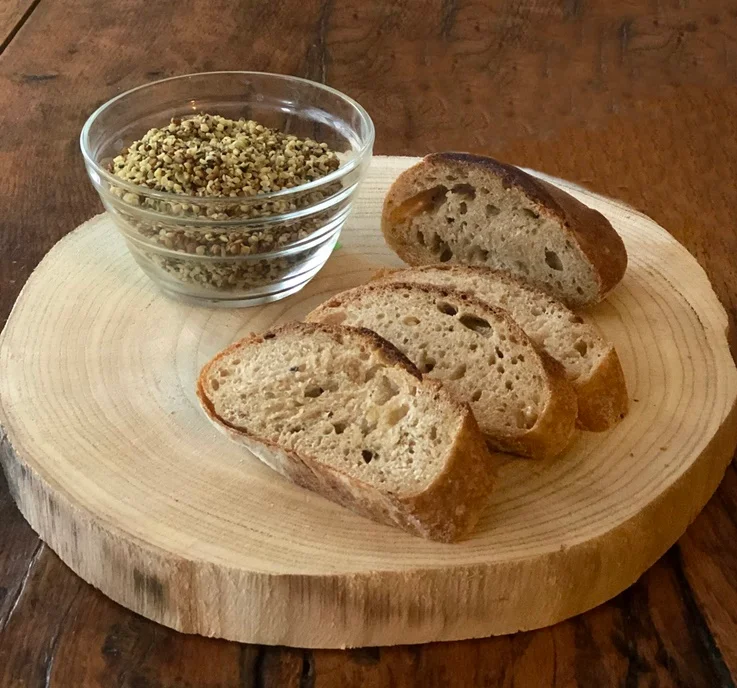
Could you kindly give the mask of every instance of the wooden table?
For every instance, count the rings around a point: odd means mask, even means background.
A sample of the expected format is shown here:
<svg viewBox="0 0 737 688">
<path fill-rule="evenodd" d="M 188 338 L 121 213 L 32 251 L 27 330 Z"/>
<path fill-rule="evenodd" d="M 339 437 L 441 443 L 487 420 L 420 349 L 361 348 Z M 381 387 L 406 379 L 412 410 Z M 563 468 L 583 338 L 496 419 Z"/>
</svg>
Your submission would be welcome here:
<svg viewBox="0 0 737 688">
<path fill-rule="evenodd" d="M 248 69 L 291 73 L 331 84 L 358 99 L 375 118 L 379 154 L 416 154 L 445 149 L 473 150 L 551 173 L 627 201 L 669 229 L 704 265 L 734 324 L 737 313 L 737 4 L 706 0 L 697 9 L 682 1 L 516 0 L 373 3 L 362 0 L 265 3 L 185 0 L 172 4 L 147 0 L 6 0 L 0 9 L 0 111 L 4 117 L 0 135 L 0 314 L 3 324 L 22 285 L 38 261 L 61 236 L 101 209 L 78 154 L 77 137 L 85 117 L 106 99 L 135 85 L 164 76 L 215 69 Z M 129 686 L 133 688 L 243 686 L 320 688 L 372 685 L 411 686 L 734 686 L 737 670 L 737 473 L 732 465 L 715 497 L 681 540 L 637 584 L 604 606 L 550 629 L 502 638 L 425 646 L 345 651 L 317 651 L 249 646 L 178 634 L 126 611 L 80 580 L 36 537 L 15 508 L 4 481 L 0 482 L 0 686 Z"/>
</svg>

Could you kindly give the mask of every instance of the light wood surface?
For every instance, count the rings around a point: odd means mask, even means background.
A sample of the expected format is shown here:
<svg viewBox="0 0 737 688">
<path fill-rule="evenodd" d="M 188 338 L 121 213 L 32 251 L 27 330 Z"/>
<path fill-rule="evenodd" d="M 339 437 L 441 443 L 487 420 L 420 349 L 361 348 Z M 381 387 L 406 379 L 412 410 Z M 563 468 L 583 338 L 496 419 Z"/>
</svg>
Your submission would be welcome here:
<svg viewBox="0 0 737 688">
<path fill-rule="evenodd" d="M 630 270 L 615 294 L 589 314 L 619 349 L 632 399 L 632 412 L 615 430 L 604 434 L 581 434 L 566 457 L 546 464 L 520 460 L 504 465 L 491 505 L 474 537 L 456 545 L 433 544 L 366 520 L 288 483 L 222 437 L 205 420 L 194 397 L 194 381 L 200 365 L 235 338 L 301 316 L 336 291 L 365 281 L 376 267 L 399 264 L 378 233 L 378 208 L 388 184 L 413 158 L 377 159 L 337 251 L 317 278 L 300 294 L 267 307 L 236 311 L 198 309 L 166 299 L 138 270 L 106 216 L 99 216 L 59 242 L 30 278 L 0 340 L 0 413 L 9 447 L 4 464 L 11 490 L 29 522 L 73 570 L 124 606 L 179 630 L 260 643 L 320 647 L 413 643 L 501 634 L 548 625 L 595 606 L 626 588 L 676 540 L 714 491 L 734 450 L 737 374 L 726 343 L 727 318 L 698 263 L 658 225 L 625 206 L 577 189 L 578 198 L 605 213 L 624 237 L 630 257 Z"/>
</svg>

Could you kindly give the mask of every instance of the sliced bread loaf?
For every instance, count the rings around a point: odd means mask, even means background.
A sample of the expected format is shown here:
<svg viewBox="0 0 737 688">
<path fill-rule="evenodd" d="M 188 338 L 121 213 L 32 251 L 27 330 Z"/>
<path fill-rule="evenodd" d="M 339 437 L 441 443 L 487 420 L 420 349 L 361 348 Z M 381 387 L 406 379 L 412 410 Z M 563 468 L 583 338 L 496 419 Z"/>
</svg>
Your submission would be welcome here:
<svg viewBox="0 0 737 688">
<path fill-rule="evenodd" d="M 296 483 L 378 521 L 397 525 L 412 533 L 441 541 L 457 540 L 472 529 L 486 503 L 492 484 L 494 456 L 487 451 L 484 439 L 469 408 L 457 401 L 436 382 L 422 379 L 417 369 L 394 347 L 369 330 L 296 323 L 259 335 L 252 335 L 226 349 L 204 367 L 198 379 L 197 394 L 208 417 L 226 434 L 252 451 L 261 460 Z"/>
<path fill-rule="evenodd" d="M 504 312 L 461 292 L 427 285 L 393 284 L 369 284 L 339 294 L 308 314 L 308 321 L 367 327 L 393 343 L 426 375 L 439 380 L 461 400 L 470 403 L 480 426 L 496 449 L 538 458 L 547 458 L 560 453 L 568 444 L 574 431 L 577 408 L 575 395 L 559 364 L 545 354 L 538 352 L 522 329 Z"/>
<path fill-rule="evenodd" d="M 457 289 L 474 295 L 483 301 L 507 311 L 539 348 L 561 363 L 576 392 L 578 401 L 578 426 L 590 431 L 602 431 L 614 426 L 628 411 L 628 397 L 624 374 L 614 346 L 603 338 L 593 325 L 589 324 L 559 301 L 507 274 L 486 268 L 454 265 L 434 265 L 393 271 L 389 270 L 378 272 L 374 279 L 383 282 L 422 283 Z"/>
<path fill-rule="evenodd" d="M 526 282 L 544 289 L 570 306 L 581 306 L 599 302 L 623 277 L 627 263 L 627 254 L 622 240 L 605 217 L 549 183 L 535 178 L 517 168 L 486 157 L 460 153 L 439 153 L 430 155 L 400 175 L 387 193 L 382 214 L 382 230 L 389 245 L 411 266 L 447 262 L 486 266 L 519 276 Z"/>
</svg>

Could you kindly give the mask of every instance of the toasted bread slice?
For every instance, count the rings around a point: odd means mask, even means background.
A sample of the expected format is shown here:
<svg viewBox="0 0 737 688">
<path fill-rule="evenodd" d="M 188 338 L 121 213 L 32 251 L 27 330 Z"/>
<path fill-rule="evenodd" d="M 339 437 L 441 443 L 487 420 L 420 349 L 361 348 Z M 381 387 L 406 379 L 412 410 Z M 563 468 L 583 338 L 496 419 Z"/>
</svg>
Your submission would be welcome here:
<svg viewBox="0 0 737 688">
<path fill-rule="evenodd" d="M 300 323 L 294 323 L 260 335 L 252 335 L 226 349 L 204 367 L 197 382 L 197 394 L 206 413 L 219 429 L 250 450 L 265 463 L 294 482 L 377 521 L 397 525 L 414 534 L 441 541 L 454 541 L 471 531 L 488 500 L 493 481 L 495 456 L 487 451 L 485 440 L 468 406 L 458 402 L 435 381 L 423 380 L 418 370 L 394 347 L 369 330 Z"/>
</svg>

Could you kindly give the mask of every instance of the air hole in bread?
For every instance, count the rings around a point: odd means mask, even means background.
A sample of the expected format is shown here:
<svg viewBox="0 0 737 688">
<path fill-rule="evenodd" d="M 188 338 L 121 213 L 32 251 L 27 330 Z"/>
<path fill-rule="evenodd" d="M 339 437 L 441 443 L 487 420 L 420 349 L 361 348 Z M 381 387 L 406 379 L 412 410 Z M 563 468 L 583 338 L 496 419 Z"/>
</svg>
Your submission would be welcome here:
<svg viewBox="0 0 737 688">
<path fill-rule="evenodd" d="M 219 384 L 218 380 L 214 378 L 211 378 L 210 381 L 212 389 L 216 391 L 218 390 L 220 385 Z"/>
<path fill-rule="evenodd" d="M 459 204 L 459 214 L 464 215 L 467 213 L 467 208 L 468 210 L 467 203 L 464 201 Z"/>
<path fill-rule="evenodd" d="M 220 377 L 224 377 L 222 378 L 229 376 L 230 372 L 228 369 L 222 368 L 219 372 Z"/>
<path fill-rule="evenodd" d="M 563 266 L 559 256 L 556 252 L 545 249 L 545 261 L 548 266 L 554 270 L 559 271 L 563 269 Z"/>
<path fill-rule="evenodd" d="M 458 177 L 457 177 L 453 175 L 446 175 L 446 177 L 445 179 L 450 182 L 457 181 Z"/>
<path fill-rule="evenodd" d="M 487 218 L 489 218 L 497 215 L 500 213 L 500 209 L 496 206 L 492 204 L 486 204 L 485 209 L 485 213 Z"/>
<path fill-rule="evenodd" d="M 447 216 L 446 219 L 447 224 L 453 224 L 455 220 L 453 217 L 449 216 Z"/>
<path fill-rule="evenodd" d="M 467 197 L 470 200 L 474 200 L 476 196 L 476 189 L 470 184 L 458 184 L 452 187 L 451 192 L 455 194 Z"/>
<path fill-rule="evenodd" d="M 472 395 L 471 398 L 472 401 L 475 402 L 479 401 L 482 395 L 482 394 L 481 390 L 475 390 Z"/>
<path fill-rule="evenodd" d="M 271 333 L 267 333 L 263 335 L 263 339 L 265 340 L 269 340 L 275 338 L 276 336 L 275 334 Z"/>
<path fill-rule="evenodd" d="M 513 382 L 510 380 L 506 380 L 505 383 L 505 388 L 510 391 L 513 389 Z"/>
<path fill-rule="evenodd" d="M 425 190 L 405 200 L 391 211 L 391 217 L 394 222 L 403 222 L 410 218 L 423 213 L 435 212 L 444 204 L 448 190 L 447 186 L 441 185 L 436 186 Z"/>
<path fill-rule="evenodd" d="M 439 256 L 439 262 L 448 262 L 453 256 L 452 250 L 450 248 L 444 241 L 442 244 L 442 249 Z"/>
<path fill-rule="evenodd" d="M 368 464 L 373 460 L 374 456 L 373 452 L 369 450 L 365 449 L 361 451 L 361 453 L 363 461 L 367 464 Z"/>
<path fill-rule="evenodd" d="M 535 226 L 533 226 L 530 231 L 530 233 L 532 236 L 536 236 L 538 232 L 537 227 Z"/>
<path fill-rule="evenodd" d="M 417 231 L 416 234 L 416 239 L 418 243 L 422 246 L 425 246 L 425 240 L 424 235 L 421 231 Z"/>
<path fill-rule="evenodd" d="M 478 347 L 478 345 L 474 342 L 469 345 L 469 350 L 472 351 L 476 351 Z"/>
<path fill-rule="evenodd" d="M 528 208 L 523 208 L 523 212 L 528 216 L 534 219 L 539 219 L 540 215 L 536 212 Z"/>
<path fill-rule="evenodd" d="M 336 434 L 339 435 L 343 434 L 346 428 L 347 427 L 345 423 L 341 422 L 333 422 L 332 426 Z"/>
<path fill-rule="evenodd" d="M 464 327 L 477 333 L 486 336 L 491 332 L 491 325 L 487 320 L 471 314 L 464 314 L 460 316 L 459 320 Z"/>
<path fill-rule="evenodd" d="M 502 363 L 498 363 L 496 367 L 496 369 L 499 374 L 503 374 L 505 372 L 505 368 L 503 364 Z"/>
<path fill-rule="evenodd" d="M 532 429 L 536 423 L 538 418 L 537 413 L 530 408 L 522 410 L 518 410 L 515 417 L 517 427 L 521 429 Z"/>
<path fill-rule="evenodd" d="M 503 359 L 504 358 L 504 354 L 500 348 L 499 347 L 495 347 L 495 352 L 497 356 L 499 359 Z"/>
<path fill-rule="evenodd" d="M 413 326 L 415 326 L 419 324 L 420 320 L 414 316 L 406 316 L 402 321 L 404 325 Z"/>
<path fill-rule="evenodd" d="M 497 358 L 495 354 L 493 352 L 489 357 L 488 363 L 490 364 L 488 365 L 492 365 L 496 364 L 497 360 Z"/>
<path fill-rule="evenodd" d="M 407 404 L 402 404 L 389 410 L 386 416 L 386 424 L 390 427 L 395 426 L 400 420 L 406 416 L 409 411 L 409 408 Z"/>
<path fill-rule="evenodd" d="M 467 368 L 466 364 L 460 364 L 454 368 L 446 378 L 452 380 L 457 380 L 462 378 L 465 376 Z"/>
<path fill-rule="evenodd" d="M 457 308 L 446 302 L 437 302 L 436 305 L 437 309 L 442 313 L 447 315 L 452 316 L 456 315 L 458 311 Z"/>
<path fill-rule="evenodd" d="M 240 365 L 241 361 L 240 359 L 233 359 L 231 363 L 233 364 L 231 365 Z"/>
<path fill-rule="evenodd" d="M 308 385 L 303 392 L 303 396 L 309 398 L 316 398 L 322 395 L 325 389 L 317 385 Z"/>
<path fill-rule="evenodd" d="M 437 362 L 434 358 L 429 356 L 425 356 L 422 362 L 418 367 L 420 371 L 424 374 L 430 373 L 434 369 L 437 364 Z"/>
<path fill-rule="evenodd" d="M 369 368 L 366 372 L 364 378 L 365 376 L 365 383 L 373 379 L 378 371 L 383 367 L 380 365 L 374 365 Z"/>
<path fill-rule="evenodd" d="M 380 406 L 385 404 L 399 393 L 399 388 L 389 379 L 385 376 L 382 376 L 378 381 L 377 388 L 373 398 L 375 403 Z"/>
<path fill-rule="evenodd" d="M 575 350 L 578 352 L 581 357 L 585 357 L 588 350 L 588 346 L 586 342 L 582 340 L 578 340 L 574 345 Z"/>
<path fill-rule="evenodd" d="M 583 320 L 580 316 L 576 315 L 572 315 L 570 319 L 570 322 L 574 324 L 583 324 Z"/>
<path fill-rule="evenodd" d="M 580 286 L 576 288 L 578 294 L 583 295 L 584 293 L 584 291 Z"/>
</svg>

